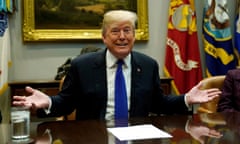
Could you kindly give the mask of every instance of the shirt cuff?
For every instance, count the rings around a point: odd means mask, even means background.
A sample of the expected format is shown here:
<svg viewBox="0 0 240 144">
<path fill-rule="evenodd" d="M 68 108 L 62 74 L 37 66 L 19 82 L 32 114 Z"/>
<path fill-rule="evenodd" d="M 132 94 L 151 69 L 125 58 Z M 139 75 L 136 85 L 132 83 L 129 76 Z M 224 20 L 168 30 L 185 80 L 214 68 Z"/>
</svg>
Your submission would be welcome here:
<svg viewBox="0 0 240 144">
<path fill-rule="evenodd" d="M 188 133 L 190 133 L 189 128 L 188 130 L 190 120 L 187 120 L 185 127 L 185 131 Z"/>
<path fill-rule="evenodd" d="M 51 113 L 51 111 L 50 110 L 52 105 L 52 101 L 50 97 L 49 98 L 49 107 L 48 108 L 44 108 L 44 110 L 47 115 Z"/>
<path fill-rule="evenodd" d="M 187 102 L 187 97 L 189 97 L 189 95 L 187 94 L 185 94 L 184 99 L 185 104 L 190 112 L 191 110 L 192 112 L 192 105 L 189 105 Z"/>
</svg>

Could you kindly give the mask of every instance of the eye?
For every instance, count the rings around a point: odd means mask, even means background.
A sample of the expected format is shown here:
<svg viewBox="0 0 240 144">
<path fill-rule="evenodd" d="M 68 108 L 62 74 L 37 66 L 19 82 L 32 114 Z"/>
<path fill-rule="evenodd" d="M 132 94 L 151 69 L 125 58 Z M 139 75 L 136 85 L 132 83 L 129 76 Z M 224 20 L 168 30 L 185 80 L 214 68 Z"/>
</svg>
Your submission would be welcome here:
<svg viewBox="0 0 240 144">
<path fill-rule="evenodd" d="M 124 29 L 123 30 L 124 34 L 127 34 L 131 33 L 132 30 L 130 28 L 126 28 Z"/>
<path fill-rule="evenodd" d="M 119 35 L 120 33 L 120 29 L 112 29 L 111 32 L 111 34 L 115 35 Z"/>
<path fill-rule="evenodd" d="M 110 31 L 112 35 L 120 35 L 122 31 L 124 35 L 127 35 L 132 33 L 132 29 L 128 27 L 122 29 L 114 28 L 110 30 L 112 31 Z"/>
</svg>

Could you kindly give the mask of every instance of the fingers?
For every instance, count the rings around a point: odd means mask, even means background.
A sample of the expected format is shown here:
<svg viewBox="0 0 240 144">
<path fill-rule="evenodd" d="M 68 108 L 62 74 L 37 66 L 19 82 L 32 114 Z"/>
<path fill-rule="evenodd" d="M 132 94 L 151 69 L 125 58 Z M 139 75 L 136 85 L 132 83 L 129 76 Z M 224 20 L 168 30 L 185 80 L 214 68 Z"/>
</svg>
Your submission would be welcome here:
<svg viewBox="0 0 240 144">
<path fill-rule="evenodd" d="M 25 101 L 26 100 L 26 96 L 13 96 L 13 99 L 19 101 Z"/>
<path fill-rule="evenodd" d="M 195 102 L 200 103 L 204 103 L 212 100 L 218 97 L 219 97 L 222 92 L 217 88 L 210 88 L 212 89 L 201 90 L 202 96 L 199 97 L 195 99 Z"/>
<path fill-rule="evenodd" d="M 222 134 L 219 132 L 215 130 L 212 130 L 210 129 L 207 135 L 207 136 L 212 137 L 218 138 L 222 137 Z"/>
<path fill-rule="evenodd" d="M 13 105 L 16 106 L 24 106 L 24 103 L 20 101 L 13 101 Z"/>
<path fill-rule="evenodd" d="M 208 92 L 206 93 L 213 93 L 214 92 L 221 93 L 221 91 L 217 88 L 213 88 L 205 90 Z"/>
<path fill-rule="evenodd" d="M 13 105 L 16 106 L 20 106 L 25 107 L 30 109 L 32 106 L 32 104 L 30 103 L 25 102 L 27 101 L 13 101 Z"/>
<path fill-rule="evenodd" d="M 205 90 L 207 94 L 207 95 L 211 97 L 211 96 L 220 95 L 222 93 L 219 89 L 215 88 L 211 88 L 213 89 L 209 89 Z"/>
<path fill-rule="evenodd" d="M 218 89 L 208 89 L 207 92 L 207 96 L 210 97 L 214 98 L 219 96 L 222 92 Z"/>
<path fill-rule="evenodd" d="M 33 105 L 30 99 L 29 98 L 31 97 L 21 96 L 13 96 L 13 100 L 12 104 L 15 106 L 21 106 L 26 107 L 30 109 L 32 109 Z M 28 85 L 25 89 L 27 93 L 33 94 L 35 91 L 36 90 L 30 87 Z"/>
<path fill-rule="evenodd" d="M 27 101 L 27 97 L 25 96 L 13 96 L 13 100 L 12 104 L 15 106 L 21 106 L 29 108 L 31 108 L 32 104 L 28 102 Z"/>
</svg>

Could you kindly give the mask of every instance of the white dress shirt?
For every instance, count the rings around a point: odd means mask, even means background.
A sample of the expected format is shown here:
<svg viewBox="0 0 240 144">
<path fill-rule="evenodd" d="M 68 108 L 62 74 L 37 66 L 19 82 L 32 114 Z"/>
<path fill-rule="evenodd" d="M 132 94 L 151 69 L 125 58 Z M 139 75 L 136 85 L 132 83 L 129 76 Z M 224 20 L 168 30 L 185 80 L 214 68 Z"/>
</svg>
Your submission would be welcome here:
<svg viewBox="0 0 240 144">
<path fill-rule="evenodd" d="M 118 59 L 114 56 L 111 54 L 109 50 L 107 50 L 106 57 L 106 64 L 107 80 L 108 98 L 107 105 L 106 116 L 106 120 L 112 120 L 114 117 L 114 100 L 115 82 L 115 77 L 116 73 L 117 65 L 116 63 Z M 123 67 L 122 67 L 125 80 L 127 93 L 128 101 L 128 108 L 129 110 L 130 100 L 131 80 L 131 62 L 130 64 L 131 55 L 128 55 L 124 60 L 124 62 Z"/>
</svg>

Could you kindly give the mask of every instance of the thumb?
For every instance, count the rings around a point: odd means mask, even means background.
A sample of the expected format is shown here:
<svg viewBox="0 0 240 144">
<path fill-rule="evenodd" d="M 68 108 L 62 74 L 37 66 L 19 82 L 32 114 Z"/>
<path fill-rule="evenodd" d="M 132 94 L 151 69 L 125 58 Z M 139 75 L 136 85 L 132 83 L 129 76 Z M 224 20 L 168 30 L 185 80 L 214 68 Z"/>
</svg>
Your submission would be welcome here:
<svg viewBox="0 0 240 144">
<path fill-rule="evenodd" d="M 29 93 L 33 93 L 34 91 L 35 90 L 31 87 L 28 86 L 24 89 Z"/>
<path fill-rule="evenodd" d="M 201 81 L 195 86 L 198 90 L 199 89 L 203 86 L 203 82 Z"/>
</svg>

